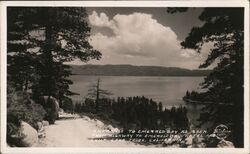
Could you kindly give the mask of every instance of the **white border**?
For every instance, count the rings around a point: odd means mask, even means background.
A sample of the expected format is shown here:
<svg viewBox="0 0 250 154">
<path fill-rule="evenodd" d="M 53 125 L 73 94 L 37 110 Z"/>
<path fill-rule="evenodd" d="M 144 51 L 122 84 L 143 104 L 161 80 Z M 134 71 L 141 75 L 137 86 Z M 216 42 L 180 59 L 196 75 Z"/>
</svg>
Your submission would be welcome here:
<svg viewBox="0 0 250 154">
<path fill-rule="evenodd" d="M 62 1 L 8 1 L 0 2 L 1 6 L 1 43 L 0 41 L 1 47 L 1 98 L 1 148 L 0 152 L 5 153 L 188 153 L 207 153 L 211 154 L 226 153 L 249 153 L 249 85 L 249 2 L 242 0 L 232 0 L 228 1 L 224 0 L 218 0 L 214 1 L 210 0 L 194 1 L 183 1 L 180 0 L 176 1 Z M 244 141 L 245 145 L 244 148 L 229 148 L 225 149 L 217 148 L 203 148 L 197 149 L 193 148 L 189 149 L 185 148 L 36 148 L 32 147 L 28 148 L 13 148 L 7 147 L 5 140 L 6 138 L 6 88 L 6 79 L 7 75 L 6 70 L 7 66 L 6 57 L 6 41 L 7 35 L 6 24 L 6 6 L 62 6 L 77 7 L 81 6 L 86 7 L 106 7 L 110 6 L 115 7 L 245 7 L 245 23 L 244 28 L 245 32 L 244 43 L 244 107 Z"/>
</svg>

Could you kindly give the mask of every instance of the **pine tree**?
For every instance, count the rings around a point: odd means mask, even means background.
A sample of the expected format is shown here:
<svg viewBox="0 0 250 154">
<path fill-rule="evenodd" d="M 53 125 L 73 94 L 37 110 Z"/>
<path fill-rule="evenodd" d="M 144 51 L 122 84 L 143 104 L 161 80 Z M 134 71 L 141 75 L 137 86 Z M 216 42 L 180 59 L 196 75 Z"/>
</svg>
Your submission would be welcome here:
<svg viewBox="0 0 250 154">
<path fill-rule="evenodd" d="M 112 93 L 106 90 L 104 90 L 100 88 L 100 83 L 101 81 L 98 77 L 97 82 L 97 83 L 90 86 L 90 90 L 89 88 L 87 96 L 88 97 L 95 100 L 96 112 L 97 113 L 99 112 L 102 104 L 100 104 L 100 102 L 102 98 L 106 98 L 110 95 L 112 94 Z"/>
<path fill-rule="evenodd" d="M 200 27 L 193 27 L 191 31 L 184 41 L 180 44 L 185 48 L 195 49 L 198 52 L 202 52 L 203 45 L 208 42 L 212 42 L 214 45 L 204 63 L 200 65 L 200 68 L 206 68 L 215 62 L 218 62 L 217 65 L 209 75 L 205 79 L 203 83 L 203 88 L 207 88 L 209 90 L 203 96 L 207 95 L 206 99 L 209 98 L 213 103 L 206 105 L 205 112 L 200 120 L 204 123 L 205 122 L 211 121 L 216 125 L 220 123 L 226 124 L 232 128 L 233 138 L 236 147 L 243 147 L 243 134 L 244 132 L 243 127 L 244 99 L 243 101 L 244 90 L 243 86 L 244 62 L 244 8 L 205 8 L 199 17 L 199 19 L 205 23 Z M 182 12 L 187 10 L 186 8 L 181 10 L 173 8 L 167 11 L 171 13 L 178 12 L 178 11 Z"/>
<path fill-rule="evenodd" d="M 13 86 L 16 90 L 21 91 L 27 91 L 31 87 L 30 83 L 35 82 L 37 76 L 37 72 L 35 67 L 37 62 L 36 58 L 36 54 L 32 52 L 28 49 L 33 48 L 36 46 L 34 44 L 28 41 L 29 31 L 30 26 L 26 24 L 24 24 L 23 19 L 24 21 L 23 13 L 24 15 L 24 10 L 20 8 L 8 8 L 7 11 L 8 11 L 7 22 L 7 67 L 8 67 L 7 71 L 8 83 L 13 83 Z"/>
<path fill-rule="evenodd" d="M 73 83 L 66 78 L 71 74 L 68 66 L 63 63 L 79 59 L 84 62 L 85 62 L 91 59 L 99 59 L 101 56 L 100 52 L 96 50 L 89 44 L 88 39 L 90 35 L 90 28 L 86 21 L 87 14 L 85 8 L 54 7 L 8 7 L 7 11 L 8 25 L 7 35 L 8 37 L 8 80 L 14 82 L 19 89 L 31 89 L 35 98 L 42 95 L 54 96 L 56 98 L 61 99 L 75 93 L 69 92 L 69 84 Z M 19 65 L 23 63 L 25 65 Z"/>
</svg>

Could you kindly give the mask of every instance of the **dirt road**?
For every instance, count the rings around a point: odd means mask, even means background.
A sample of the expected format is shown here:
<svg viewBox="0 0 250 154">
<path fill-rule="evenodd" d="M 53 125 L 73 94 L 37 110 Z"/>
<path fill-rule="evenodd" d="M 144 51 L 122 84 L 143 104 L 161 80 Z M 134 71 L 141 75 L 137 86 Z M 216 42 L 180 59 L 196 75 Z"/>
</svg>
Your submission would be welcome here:
<svg viewBox="0 0 250 154">
<path fill-rule="evenodd" d="M 41 147 L 138 147 L 141 145 L 137 145 L 134 143 L 126 141 L 95 141 L 88 139 L 93 137 L 93 132 L 96 131 L 104 130 L 105 126 L 101 121 L 97 120 L 90 119 L 87 117 L 83 118 L 73 119 L 60 120 L 57 120 L 55 124 L 53 125 L 45 126 L 46 138 L 41 139 L 41 140 L 38 146 Z"/>
</svg>

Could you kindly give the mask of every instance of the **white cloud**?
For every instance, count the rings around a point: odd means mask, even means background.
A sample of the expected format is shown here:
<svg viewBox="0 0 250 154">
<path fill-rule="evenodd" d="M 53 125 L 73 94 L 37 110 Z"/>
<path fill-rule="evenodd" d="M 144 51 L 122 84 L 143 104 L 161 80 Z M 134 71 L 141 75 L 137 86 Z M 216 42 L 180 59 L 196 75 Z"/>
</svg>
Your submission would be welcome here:
<svg viewBox="0 0 250 154">
<path fill-rule="evenodd" d="M 100 16 L 98 16 L 97 12 L 93 11 L 92 15 L 89 16 L 90 25 L 91 24 L 95 26 L 100 26 L 107 27 L 111 26 L 112 22 L 109 21 L 109 17 L 104 13 L 100 13 Z"/>
<path fill-rule="evenodd" d="M 104 12 L 99 15 L 94 10 L 89 17 L 90 24 L 93 26 L 102 27 L 108 28 L 112 30 L 114 35 L 110 36 L 103 35 L 102 33 L 98 33 L 91 36 L 90 42 L 93 47 L 99 50 L 103 53 L 103 57 L 101 61 L 96 63 L 106 64 L 111 63 L 115 64 L 130 63 L 136 65 L 154 65 L 171 66 L 191 68 L 197 68 L 204 59 L 200 56 L 193 50 L 188 49 L 188 50 L 181 48 L 180 43 L 174 31 L 169 27 L 164 26 L 151 17 L 153 15 L 142 13 L 135 13 L 127 15 L 123 15 L 117 14 L 111 20 Z"/>
</svg>

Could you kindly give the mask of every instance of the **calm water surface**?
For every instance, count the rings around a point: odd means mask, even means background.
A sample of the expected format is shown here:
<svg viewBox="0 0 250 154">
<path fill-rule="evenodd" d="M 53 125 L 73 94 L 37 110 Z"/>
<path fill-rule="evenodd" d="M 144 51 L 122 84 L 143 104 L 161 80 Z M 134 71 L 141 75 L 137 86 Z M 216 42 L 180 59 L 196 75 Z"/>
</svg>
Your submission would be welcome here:
<svg viewBox="0 0 250 154">
<path fill-rule="evenodd" d="M 110 91 L 113 95 L 110 97 L 125 96 L 123 97 L 134 96 L 144 96 L 152 99 L 156 101 L 160 101 L 166 106 L 171 106 L 176 105 L 183 104 L 182 98 L 185 94 L 187 90 L 200 90 L 199 84 L 203 81 L 203 77 L 155 77 L 149 76 L 151 77 L 131 76 L 100 76 L 101 81 L 100 86 L 101 88 Z M 76 99 L 81 99 L 87 95 L 88 90 L 90 86 L 96 83 L 98 76 L 89 76 L 75 75 L 71 76 L 71 80 L 75 83 L 69 88 L 74 92 L 81 94 L 72 98 Z"/>
<path fill-rule="evenodd" d="M 190 121 L 197 119 L 199 115 L 200 110 L 201 106 L 196 106 L 189 104 L 188 106 L 182 99 L 188 89 L 189 91 L 196 90 L 200 91 L 201 89 L 199 85 L 203 80 L 204 77 L 163 77 L 141 76 L 92 76 L 74 75 L 69 78 L 75 83 L 69 87 L 71 91 L 81 94 L 77 96 L 73 96 L 73 100 L 80 100 L 87 95 L 89 87 L 97 82 L 97 79 L 100 78 L 101 79 L 100 88 L 110 91 L 113 95 L 110 97 L 124 96 L 122 97 L 135 96 L 144 96 L 152 99 L 158 102 L 162 102 L 164 107 L 171 108 L 169 107 L 183 105 L 187 107 L 188 111 L 188 117 L 192 120 Z"/>
</svg>

